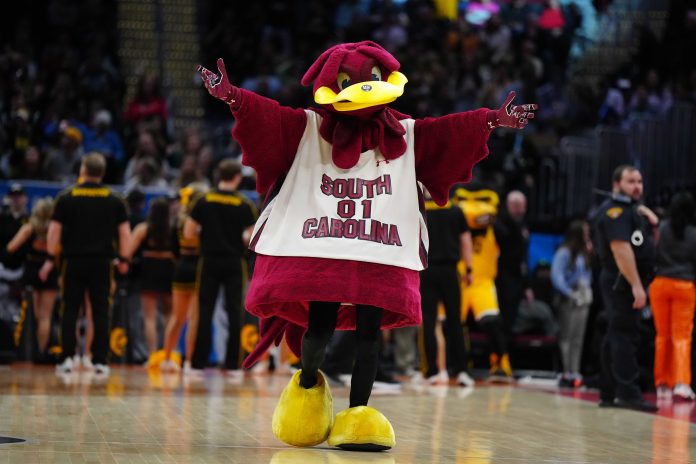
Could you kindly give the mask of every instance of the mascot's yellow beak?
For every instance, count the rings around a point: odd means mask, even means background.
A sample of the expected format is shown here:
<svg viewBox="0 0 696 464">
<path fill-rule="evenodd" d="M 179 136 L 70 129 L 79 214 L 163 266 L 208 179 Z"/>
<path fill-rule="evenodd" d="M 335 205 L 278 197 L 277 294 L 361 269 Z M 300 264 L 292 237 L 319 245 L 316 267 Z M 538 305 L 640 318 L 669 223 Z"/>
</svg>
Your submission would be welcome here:
<svg viewBox="0 0 696 464">
<path fill-rule="evenodd" d="M 340 111 L 350 111 L 390 103 L 403 94 L 404 86 L 409 80 L 402 73 L 395 71 L 389 75 L 387 81 L 369 81 L 357 83 L 349 86 L 337 94 L 328 87 L 324 86 L 318 88 L 314 95 L 315 102 L 319 104 L 332 104 L 335 110 Z"/>
</svg>

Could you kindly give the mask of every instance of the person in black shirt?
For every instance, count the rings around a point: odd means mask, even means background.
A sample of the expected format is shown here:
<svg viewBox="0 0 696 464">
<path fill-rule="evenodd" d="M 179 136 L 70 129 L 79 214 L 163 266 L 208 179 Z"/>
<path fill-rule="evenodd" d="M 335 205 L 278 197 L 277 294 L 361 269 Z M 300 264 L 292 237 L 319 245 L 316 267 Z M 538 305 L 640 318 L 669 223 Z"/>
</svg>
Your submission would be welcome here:
<svg viewBox="0 0 696 464">
<path fill-rule="evenodd" d="M 57 196 L 53 216 L 49 224 L 47 243 L 48 257 L 40 272 L 40 279 L 45 280 L 54 266 L 55 256 L 61 246 L 62 264 L 61 272 L 62 280 L 62 362 L 57 367 L 58 372 L 69 372 L 74 368 L 72 358 L 76 345 L 75 324 L 86 290 L 91 303 L 94 325 L 94 339 L 92 349 L 95 370 L 97 374 L 108 374 L 107 358 L 109 345 L 109 300 L 112 269 L 111 262 L 114 255 L 114 239 L 118 237 L 119 249 L 119 272 L 127 273 L 127 261 L 123 258 L 130 234 L 127 210 L 124 200 L 101 183 L 106 167 L 106 161 L 101 154 L 91 153 L 83 159 L 80 169 L 80 178 L 84 181 L 63 191 Z"/>
<path fill-rule="evenodd" d="M 639 368 L 636 357 L 639 334 L 639 310 L 646 306 L 646 288 L 652 279 L 656 260 L 653 232 L 659 221 L 655 214 L 639 202 L 642 196 L 643 186 L 641 173 L 633 166 L 621 165 L 613 173 L 613 196 L 603 202 L 593 216 L 593 222 L 598 252 L 602 267 L 599 282 L 608 322 L 607 332 L 602 347 L 602 372 L 600 390 L 600 407 L 616 406 L 647 411 L 657 411 L 656 407 L 644 400 L 637 382 L 639 375 Z"/>
<path fill-rule="evenodd" d="M 515 190 L 508 193 L 506 200 L 506 207 L 504 212 L 500 214 L 494 225 L 495 236 L 500 248 L 500 253 L 498 259 L 498 274 L 496 278 L 496 287 L 498 291 L 500 309 L 506 336 L 510 338 L 522 298 L 526 298 L 530 302 L 534 299 L 528 274 L 527 259 L 529 235 L 529 231 L 525 223 L 525 217 L 527 209 L 527 201 L 523 193 Z"/>
<path fill-rule="evenodd" d="M 199 272 L 197 284 L 199 295 L 199 321 L 197 335 L 192 358 L 192 373 L 198 372 L 206 366 L 211 344 L 211 324 L 216 300 L 220 286 L 222 285 L 225 298 L 225 308 L 228 318 L 228 337 L 225 364 L 225 368 L 233 375 L 238 375 L 241 363 L 240 354 L 241 307 L 242 289 L 246 277 L 243 272 L 242 260 L 257 214 L 252 202 L 236 191 L 242 178 L 240 164 L 230 159 L 221 161 L 218 168 L 219 178 L 217 189 L 210 191 L 196 201 L 184 225 L 184 238 L 193 239 L 200 234 L 200 249 Z"/>
<path fill-rule="evenodd" d="M 463 212 L 458 206 L 449 202 L 442 208 L 429 199 L 425 202 L 429 240 L 428 267 L 421 272 L 421 282 L 420 286 L 422 302 L 423 324 L 422 329 L 423 333 L 422 374 L 429 383 L 435 383 L 441 379 L 446 380 L 445 372 L 438 373 L 437 358 L 437 344 L 435 336 L 435 325 L 437 318 L 439 300 L 443 302 L 446 315 L 444 326 L 447 347 L 448 363 L 451 367 L 459 385 L 464 386 L 473 386 L 474 382 L 467 373 L 467 360 L 461 323 L 460 308 L 461 304 L 460 281 L 457 265 L 462 257 L 466 265 L 466 279 L 471 277 L 472 239 Z"/>
</svg>

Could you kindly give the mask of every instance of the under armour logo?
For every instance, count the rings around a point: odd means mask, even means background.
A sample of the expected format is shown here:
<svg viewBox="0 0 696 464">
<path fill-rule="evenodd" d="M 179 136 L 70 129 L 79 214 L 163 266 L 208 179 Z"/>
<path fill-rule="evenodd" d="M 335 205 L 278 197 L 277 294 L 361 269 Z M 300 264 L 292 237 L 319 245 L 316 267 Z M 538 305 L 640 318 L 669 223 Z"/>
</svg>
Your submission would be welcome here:
<svg viewBox="0 0 696 464">
<path fill-rule="evenodd" d="M 385 160 L 377 160 L 376 162 L 376 166 L 379 167 L 381 162 L 382 163 L 389 164 L 389 160 L 383 159 Z"/>
</svg>

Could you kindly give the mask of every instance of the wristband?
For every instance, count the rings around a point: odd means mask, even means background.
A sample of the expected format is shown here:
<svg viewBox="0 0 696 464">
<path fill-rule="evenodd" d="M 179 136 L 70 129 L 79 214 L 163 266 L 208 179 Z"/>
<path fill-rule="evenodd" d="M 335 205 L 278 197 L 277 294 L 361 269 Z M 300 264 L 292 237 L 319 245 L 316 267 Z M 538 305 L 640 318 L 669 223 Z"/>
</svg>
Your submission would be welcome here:
<svg viewBox="0 0 696 464">
<path fill-rule="evenodd" d="M 472 274 L 472 268 L 471 266 L 467 266 L 466 269 L 466 273 L 467 275 Z"/>
<path fill-rule="evenodd" d="M 116 259 L 117 261 L 122 262 L 120 263 L 130 264 L 130 260 L 120 255 L 118 255 Z"/>
</svg>

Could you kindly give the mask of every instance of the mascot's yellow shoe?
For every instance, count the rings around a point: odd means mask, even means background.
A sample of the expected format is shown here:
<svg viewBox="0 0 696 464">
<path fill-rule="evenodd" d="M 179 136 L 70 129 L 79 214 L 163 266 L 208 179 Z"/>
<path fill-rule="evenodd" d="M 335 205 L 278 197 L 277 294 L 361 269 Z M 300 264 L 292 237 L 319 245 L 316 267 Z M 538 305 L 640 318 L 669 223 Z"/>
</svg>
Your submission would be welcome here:
<svg viewBox="0 0 696 464">
<path fill-rule="evenodd" d="M 290 445 L 300 447 L 313 446 L 324 442 L 330 433 L 333 421 L 333 403 L 330 388 L 322 373 L 318 372 L 316 385 L 308 389 L 303 388 L 300 384 L 300 369 L 292 377 L 289 383 L 282 392 L 279 402 L 275 409 L 272 420 L 272 429 L 276 438 Z"/>
<path fill-rule="evenodd" d="M 391 424 L 385 416 L 376 409 L 366 406 L 359 406 L 344 410 L 337 415 L 328 440 L 329 445 L 352 451 L 380 451 L 392 448 L 395 444 L 395 434 Z"/>
</svg>

